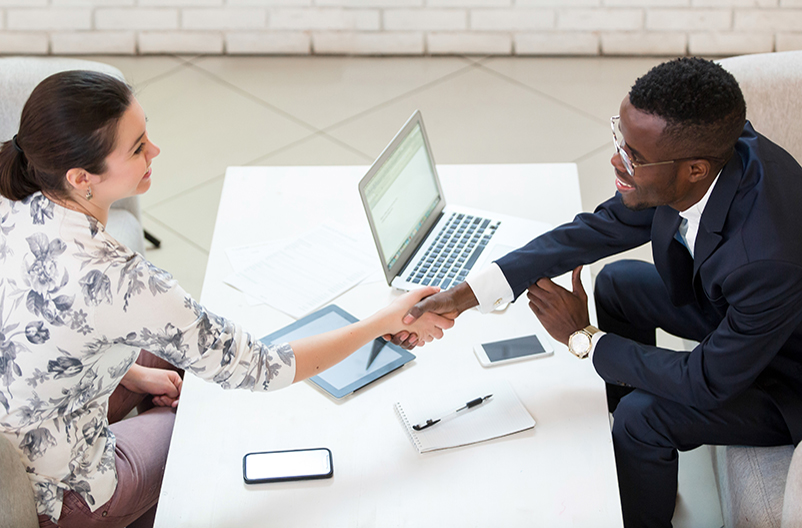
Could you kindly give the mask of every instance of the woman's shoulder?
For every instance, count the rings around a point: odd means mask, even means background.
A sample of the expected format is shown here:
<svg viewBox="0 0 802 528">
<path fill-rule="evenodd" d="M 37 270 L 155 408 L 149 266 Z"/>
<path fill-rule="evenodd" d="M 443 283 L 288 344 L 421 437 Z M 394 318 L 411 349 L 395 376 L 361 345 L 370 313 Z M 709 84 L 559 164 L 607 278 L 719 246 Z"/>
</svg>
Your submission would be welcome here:
<svg viewBox="0 0 802 528">
<path fill-rule="evenodd" d="M 78 294 L 90 309 L 103 304 L 119 304 L 125 311 L 131 298 L 146 289 L 156 292 L 165 292 L 173 286 L 170 274 L 158 268 L 107 233 L 103 225 L 91 216 L 64 208 L 50 201 L 39 192 L 24 200 L 13 202 L 5 199 L 0 204 L 0 263 L 4 265 L 3 277 L 29 286 L 42 296 L 53 296 L 56 292 Z M 31 295 L 31 303 L 37 299 L 36 295 Z"/>
</svg>

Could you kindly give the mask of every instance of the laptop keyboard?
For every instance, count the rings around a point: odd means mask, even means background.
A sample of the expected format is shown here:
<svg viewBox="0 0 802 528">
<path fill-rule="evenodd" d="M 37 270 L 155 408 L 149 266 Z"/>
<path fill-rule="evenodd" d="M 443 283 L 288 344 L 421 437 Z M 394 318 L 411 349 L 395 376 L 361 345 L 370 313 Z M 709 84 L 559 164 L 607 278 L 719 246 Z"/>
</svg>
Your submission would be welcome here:
<svg viewBox="0 0 802 528">
<path fill-rule="evenodd" d="M 452 213 L 409 276 L 408 282 L 425 286 L 440 286 L 443 291 L 464 281 L 468 273 L 498 228 L 500 222 L 471 215 Z"/>
</svg>

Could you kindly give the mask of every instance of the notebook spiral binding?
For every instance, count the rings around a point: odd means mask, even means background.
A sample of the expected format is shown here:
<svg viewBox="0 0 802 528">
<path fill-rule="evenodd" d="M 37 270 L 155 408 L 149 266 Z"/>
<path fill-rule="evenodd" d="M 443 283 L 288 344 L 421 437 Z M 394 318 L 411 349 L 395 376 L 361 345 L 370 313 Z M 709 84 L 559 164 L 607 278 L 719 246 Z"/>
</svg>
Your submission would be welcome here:
<svg viewBox="0 0 802 528">
<path fill-rule="evenodd" d="M 395 412 L 402 423 L 409 439 L 417 449 L 420 454 L 422 450 L 422 445 L 417 437 L 414 433 L 411 425 L 405 413 L 400 404 L 397 401 L 394 405 Z"/>
</svg>

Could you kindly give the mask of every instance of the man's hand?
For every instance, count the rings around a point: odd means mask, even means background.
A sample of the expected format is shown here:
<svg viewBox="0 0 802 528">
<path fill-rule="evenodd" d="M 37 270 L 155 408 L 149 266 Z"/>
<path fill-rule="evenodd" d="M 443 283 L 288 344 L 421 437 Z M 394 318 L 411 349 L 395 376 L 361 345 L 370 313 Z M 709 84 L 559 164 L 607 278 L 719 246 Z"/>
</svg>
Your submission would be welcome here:
<svg viewBox="0 0 802 528">
<path fill-rule="evenodd" d="M 529 306 L 551 336 L 560 342 L 567 345 L 570 335 L 576 331 L 584 328 L 590 324 L 587 305 L 588 299 L 579 277 L 583 266 L 578 266 L 572 273 L 572 293 L 547 278 L 540 279 L 528 289 Z"/>
<path fill-rule="evenodd" d="M 457 286 L 425 298 L 413 306 L 407 313 L 403 319 L 403 323 L 409 325 L 426 313 L 432 313 L 453 319 L 467 309 L 477 305 L 478 301 L 467 283 L 463 282 Z M 385 339 L 408 350 L 414 348 L 418 340 L 418 335 L 403 331 L 393 335 L 384 335 Z"/>
</svg>

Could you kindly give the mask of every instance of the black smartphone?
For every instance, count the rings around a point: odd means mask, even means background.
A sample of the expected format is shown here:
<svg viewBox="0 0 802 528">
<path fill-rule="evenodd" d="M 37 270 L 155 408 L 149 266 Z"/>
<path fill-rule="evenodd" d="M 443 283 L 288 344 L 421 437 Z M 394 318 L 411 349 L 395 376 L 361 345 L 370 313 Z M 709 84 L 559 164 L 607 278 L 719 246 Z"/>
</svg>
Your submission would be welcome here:
<svg viewBox="0 0 802 528">
<path fill-rule="evenodd" d="M 305 449 L 248 453 L 243 458 L 243 478 L 247 484 L 331 478 L 333 474 L 332 452 L 327 448 Z"/>
</svg>

